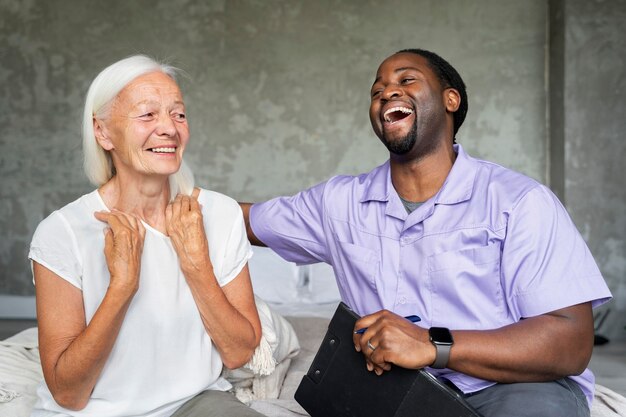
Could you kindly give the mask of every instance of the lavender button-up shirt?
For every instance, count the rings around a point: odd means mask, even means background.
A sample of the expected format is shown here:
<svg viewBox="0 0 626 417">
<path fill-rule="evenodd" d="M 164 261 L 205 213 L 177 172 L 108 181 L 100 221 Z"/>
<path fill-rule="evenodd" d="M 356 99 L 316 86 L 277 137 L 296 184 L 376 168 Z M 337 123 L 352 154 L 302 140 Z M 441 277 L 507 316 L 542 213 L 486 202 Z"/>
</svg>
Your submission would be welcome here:
<svg viewBox="0 0 626 417">
<path fill-rule="evenodd" d="M 333 266 L 342 299 L 362 316 L 385 308 L 403 316 L 418 314 L 423 320 L 417 325 L 447 327 L 453 330 L 469 329 L 478 330 L 499 328 L 517 322 L 522 318 L 535 316 L 591 300 L 594 307 L 610 299 L 611 295 L 589 250 L 563 206 L 548 188 L 525 176 L 492 163 L 475 159 L 467 155 L 460 145 L 455 145 L 457 158 L 441 190 L 409 215 L 392 185 L 388 162 L 365 174 L 357 176 L 337 176 L 291 197 L 281 197 L 251 206 L 251 225 L 256 236 L 285 259 L 301 264 L 326 262 Z M 434 372 L 449 379 L 466 393 L 478 391 L 494 383 L 448 370 Z M 574 378 L 581 386 L 590 403 L 593 395 L 594 374 L 588 370 Z"/>
</svg>

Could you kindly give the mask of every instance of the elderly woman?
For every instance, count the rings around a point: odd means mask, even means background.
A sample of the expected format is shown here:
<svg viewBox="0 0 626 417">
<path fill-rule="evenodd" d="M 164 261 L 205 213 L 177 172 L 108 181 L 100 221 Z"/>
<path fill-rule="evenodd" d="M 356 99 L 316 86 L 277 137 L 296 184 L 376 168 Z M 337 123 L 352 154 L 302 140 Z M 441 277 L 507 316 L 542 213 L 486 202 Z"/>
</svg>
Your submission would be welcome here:
<svg viewBox="0 0 626 417">
<path fill-rule="evenodd" d="M 229 394 L 230 384 L 220 376 L 223 366 L 236 369 L 249 361 L 262 335 L 247 265 L 251 252 L 239 206 L 234 200 L 218 193 L 193 187 L 193 177 L 182 159 L 189 135 L 183 98 L 174 77 L 176 70 L 144 56 L 134 56 L 110 65 L 95 78 L 87 95 L 84 114 L 83 139 L 86 175 L 99 188 L 49 215 L 37 228 L 30 249 L 35 281 L 41 359 L 45 382 L 40 386 L 33 416 L 260 416 Z"/>
</svg>

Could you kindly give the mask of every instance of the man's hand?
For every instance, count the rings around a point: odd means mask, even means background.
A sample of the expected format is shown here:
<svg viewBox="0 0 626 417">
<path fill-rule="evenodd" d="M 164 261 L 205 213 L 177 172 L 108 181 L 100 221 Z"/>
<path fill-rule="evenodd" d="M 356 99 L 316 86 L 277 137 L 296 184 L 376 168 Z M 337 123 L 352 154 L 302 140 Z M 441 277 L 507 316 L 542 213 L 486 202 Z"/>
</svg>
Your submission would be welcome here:
<svg viewBox="0 0 626 417">
<path fill-rule="evenodd" d="M 356 322 L 354 330 L 366 328 L 363 334 L 353 334 L 353 340 L 357 351 L 363 352 L 368 370 L 375 371 L 378 376 L 384 372 L 390 370 L 392 364 L 405 368 L 416 369 L 431 365 L 435 359 L 436 351 L 429 338 L 428 331 L 419 327 L 403 317 L 386 310 L 384 310 L 363 317 Z"/>
</svg>

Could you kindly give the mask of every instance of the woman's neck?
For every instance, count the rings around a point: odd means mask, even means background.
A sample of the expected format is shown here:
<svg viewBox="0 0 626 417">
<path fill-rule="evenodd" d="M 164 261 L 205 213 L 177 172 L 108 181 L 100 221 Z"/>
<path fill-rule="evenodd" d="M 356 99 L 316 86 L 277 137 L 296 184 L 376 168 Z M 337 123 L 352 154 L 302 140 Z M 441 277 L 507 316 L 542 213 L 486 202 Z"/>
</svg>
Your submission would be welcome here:
<svg viewBox="0 0 626 417">
<path fill-rule="evenodd" d="M 165 233 L 165 211 L 170 198 L 170 194 L 169 183 L 167 179 L 143 179 L 140 181 L 128 181 L 116 174 L 105 184 L 98 190 L 105 204 L 110 210 L 115 209 L 126 213 L 135 215 L 154 228 Z"/>
</svg>

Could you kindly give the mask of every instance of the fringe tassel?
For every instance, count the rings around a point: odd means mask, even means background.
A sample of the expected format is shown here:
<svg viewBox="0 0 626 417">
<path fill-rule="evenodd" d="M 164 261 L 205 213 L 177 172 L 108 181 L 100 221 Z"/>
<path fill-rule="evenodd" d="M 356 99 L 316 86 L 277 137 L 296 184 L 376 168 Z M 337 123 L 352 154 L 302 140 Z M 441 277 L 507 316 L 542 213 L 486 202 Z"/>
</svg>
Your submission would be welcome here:
<svg viewBox="0 0 626 417">
<path fill-rule="evenodd" d="M 276 366 L 276 361 L 273 355 L 272 349 L 269 343 L 263 335 L 259 345 L 255 350 L 254 354 L 248 363 L 244 367 L 250 370 L 257 375 L 266 376 L 271 374 L 274 370 Z"/>
</svg>

